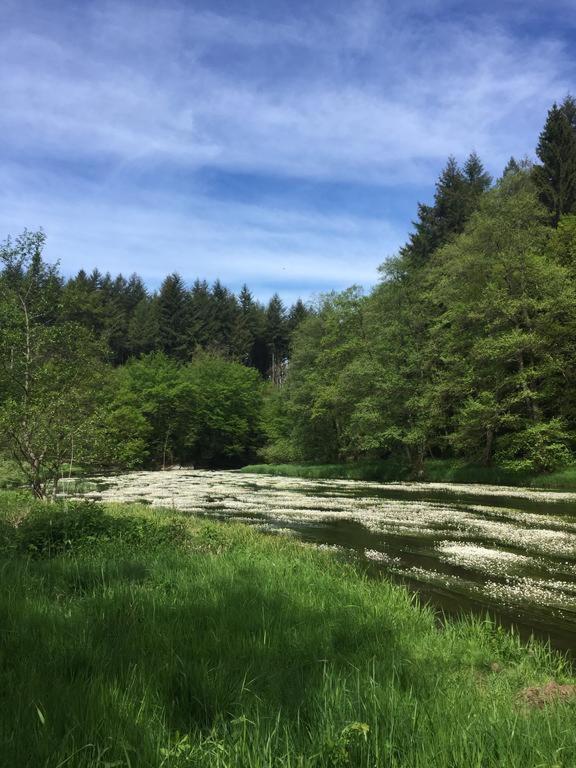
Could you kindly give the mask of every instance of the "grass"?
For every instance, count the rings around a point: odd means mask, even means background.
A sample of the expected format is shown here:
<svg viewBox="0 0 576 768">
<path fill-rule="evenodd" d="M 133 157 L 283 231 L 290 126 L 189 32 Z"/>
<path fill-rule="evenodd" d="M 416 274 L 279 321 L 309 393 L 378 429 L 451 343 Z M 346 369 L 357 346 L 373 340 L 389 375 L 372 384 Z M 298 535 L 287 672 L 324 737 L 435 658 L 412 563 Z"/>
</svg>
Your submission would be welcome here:
<svg viewBox="0 0 576 768">
<path fill-rule="evenodd" d="M 400 462 L 383 460 L 381 461 L 363 461 L 346 463 L 324 464 L 305 463 L 301 464 L 267 464 L 249 465 L 242 468 L 242 472 L 283 476 L 299 477 L 313 479 L 337 479 L 368 480 L 390 482 L 410 479 L 410 469 Z"/>
<path fill-rule="evenodd" d="M 576 765 L 575 706 L 569 702 L 529 709 L 517 700 L 520 689 L 548 681 L 573 682 L 564 661 L 538 644 L 527 646 L 487 621 L 468 619 L 439 626 L 433 611 L 418 606 L 405 590 L 386 581 L 368 580 L 349 563 L 297 542 L 265 536 L 241 525 L 205 522 L 149 507 L 76 504 L 43 507 L 18 494 L 0 495 L 0 765 L 8 767 L 80 768 L 213 766 L 220 768 L 388 767 L 393 768 L 522 768 Z"/>
<path fill-rule="evenodd" d="M 431 482 L 476 483 L 567 490 L 576 490 L 576 466 L 570 466 L 556 472 L 547 474 L 529 474 L 495 466 L 489 467 L 467 464 L 459 460 L 443 459 L 430 459 L 425 462 L 424 480 Z M 244 467 L 242 471 L 255 474 L 280 475 L 313 479 L 346 479 L 388 482 L 406 481 L 412 479 L 409 468 L 396 460 L 369 461 L 334 464 L 263 464 Z"/>
</svg>

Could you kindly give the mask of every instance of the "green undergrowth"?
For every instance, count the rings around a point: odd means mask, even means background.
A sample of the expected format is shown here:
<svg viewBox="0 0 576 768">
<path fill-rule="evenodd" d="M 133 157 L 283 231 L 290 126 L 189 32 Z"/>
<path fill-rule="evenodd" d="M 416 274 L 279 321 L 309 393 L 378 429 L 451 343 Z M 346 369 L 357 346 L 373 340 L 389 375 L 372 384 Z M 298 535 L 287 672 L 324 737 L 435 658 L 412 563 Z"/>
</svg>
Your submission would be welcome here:
<svg viewBox="0 0 576 768">
<path fill-rule="evenodd" d="M 470 619 L 439 624 L 432 610 L 419 606 L 405 590 L 386 581 L 368 579 L 344 559 L 294 541 L 268 537 L 242 525 L 207 522 L 142 505 L 95 507 L 86 502 L 43 506 L 17 494 L 0 494 L 0 765 L 8 767 L 82 768 L 214 766 L 221 768 L 298 767 L 521 768 L 576 765 L 575 706 L 568 701 L 530 709 L 517 698 L 524 686 L 574 682 L 563 660 L 537 643 L 528 646 L 490 622 Z"/>
<path fill-rule="evenodd" d="M 497 466 L 487 467 L 467 464 L 457 460 L 430 459 L 425 462 L 424 473 L 420 480 L 431 482 L 471 483 L 503 485 L 565 490 L 576 490 L 576 466 L 570 466 L 554 473 L 534 475 Z M 334 464 L 270 464 L 250 465 L 243 468 L 242 472 L 299 477 L 313 479 L 346 479 L 388 482 L 408 481 L 415 479 L 408 466 L 392 459 L 370 462 L 357 462 Z"/>
<path fill-rule="evenodd" d="M 283 476 L 299 477 L 313 479 L 344 479 L 389 482 L 409 480 L 411 476 L 409 468 L 401 463 L 389 461 L 375 461 L 371 462 L 357 462 L 326 464 L 314 464 L 310 463 L 300 464 L 265 464 L 249 465 L 242 468 L 242 472 Z"/>
</svg>

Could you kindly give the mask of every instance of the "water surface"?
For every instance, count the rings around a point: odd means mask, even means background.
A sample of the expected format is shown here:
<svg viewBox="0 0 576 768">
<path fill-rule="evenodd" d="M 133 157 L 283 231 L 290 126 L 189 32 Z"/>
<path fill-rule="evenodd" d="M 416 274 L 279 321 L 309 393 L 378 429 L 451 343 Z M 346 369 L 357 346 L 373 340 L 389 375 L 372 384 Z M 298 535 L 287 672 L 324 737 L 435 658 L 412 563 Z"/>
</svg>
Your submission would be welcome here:
<svg viewBox="0 0 576 768">
<path fill-rule="evenodd" d="M 318 546 L 329 547 L 357 559 L 374 575 L 385 574 L 419 592 L 425 599 L 448 613 L 471 612 L 489 614 L 527 636 L 532 633 L 549 640 L 554 647 L 576 653 L 576 494 L 501 487 L 411 483 L 385 484 L 343 480 L 316 481 L 229 472 L 214 472 L 179 469 L 163 472 L 139 472 L 94 479 L 96 489 L 84 495 L 105 501 L 145 502 L 213 518 L 239 520 L 278 535 L 293 535 Z"/>
</svg>

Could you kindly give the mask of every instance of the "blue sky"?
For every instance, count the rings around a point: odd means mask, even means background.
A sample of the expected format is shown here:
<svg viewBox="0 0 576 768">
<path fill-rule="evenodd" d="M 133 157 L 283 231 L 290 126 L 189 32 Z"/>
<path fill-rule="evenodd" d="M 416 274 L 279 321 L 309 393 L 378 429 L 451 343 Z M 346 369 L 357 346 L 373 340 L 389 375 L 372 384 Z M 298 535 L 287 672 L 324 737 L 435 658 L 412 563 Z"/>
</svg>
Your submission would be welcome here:
<svg viewBox="0 0 576 768">
<path fill-rule="evenodd" d="M 576 88 L 576 0 L 509 0 L 477 2 L 442 0 L 213 0 L 209 2 L 190 0 L 0 0 L 0 237 L 43 226 L 48 236 L 47 256 L 69 275 L 81 267 L 140 274 L 154 288 L 168 272 L 179 271 L 188 282 L 199 276 L 237 288 L 245 281 L 262 300 L 277 290 L 287 301 L 354 284 L 369 286 L 377 280 L 377 267 L 405 241 L 418 202 L 431 199 L 435 179 L 450 153 L 462 160 L 474 149 L 497 176 L 511 155 L 531 155 L 550 103 Z"/>
</svg>

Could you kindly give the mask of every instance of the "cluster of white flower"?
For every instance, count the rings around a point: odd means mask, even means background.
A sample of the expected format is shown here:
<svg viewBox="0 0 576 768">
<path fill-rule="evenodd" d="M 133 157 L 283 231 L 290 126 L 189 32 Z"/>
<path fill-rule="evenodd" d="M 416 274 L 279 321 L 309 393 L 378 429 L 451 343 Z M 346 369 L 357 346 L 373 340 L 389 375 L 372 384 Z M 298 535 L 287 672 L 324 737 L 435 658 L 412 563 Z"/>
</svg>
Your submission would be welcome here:
<svg viewBox="0 0 576 768">
<path fill-rule="evenodd" d="M 145 501 L 154 505 L 175 508 L 189 513 L 250 523 L 275 534 L 290 535 L 303 527 L 324 526 L 341 521 L 353 522 L 378 535 L 378 547 L 383 539 L 397 542 L 395 555 L 402 555 L 403 548 L 412 555 L 425 548 L 427 558 L 435 554 L 446 573 L 414 566 L 380 549 L 368 548 L 363 551 L 367 559 L 380 563 L 391 572 L 430 583 L 471 591 L 504 604 L 536 602 L 545 606 L 572 605 L 576 570 L 576 520 L 570 518 L 494 506 L 465 504 L 462 499 L 467 496 L 512 497 L 545 503 L 576 500 L 576 495 L 494 486 L 406 483 L 382 484 L 340 480 L 314 480 L 246 474 L 239 472 L 177 469 L 169 472 L 138 472 L 92 479 L 99 489 L 84 495 L 106 501 L 131 502 Z M 455 566 L 466 568 L 476 573 L 477 583 L 469 582 L 450 572 Z M 447 492 L 444 501 L 422 499 L 425 494 L 438 491 Z M 494 579 L 485 583 L 486 574 L 508 578 L 504 584 Z M 327 544 L 320 547 L 341 551 L 340 547 Z M 459 495 L 451 502 L 449 492 Z M 394 498 L 385 498 L 388 490 Z"/>
<path fill-rule="evenodd" d="M 507 573 L 516 566 L 524 567 L 533 565 L 534 561 L 526 556 L 504 550 L 486 547 L 466 542 L 462 543 L 453 541 L 443 541 L 437 547 L 441 559 L 454 565 L 492 573 Z"/>
<path fill-rule="evenodd" d="M 364 549 L 364 555 L 367 559 L 383 563 L 387 565 L 399 565 L 401 562 L 401 558 L 397 557 L 393 557 L 388 554 L 384 552 L 372 549 Z"/>
<path fill-rule="evenodd" d="M 550 608 L 555 607 L 573 610 L 576 609 L 576 586 L 572 583 L 549 580 L 538 580 L 526 577 L 513 580 L 511 579 L 503 583 L 491 581 L 483 585 L 482 590 L 485 594 L 505 605 L 537 604 L 541 608 Z"/>
</svg>

